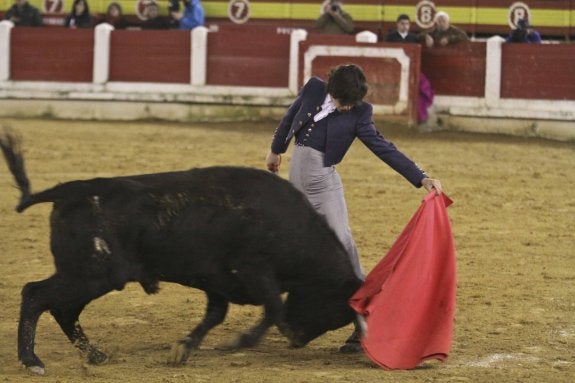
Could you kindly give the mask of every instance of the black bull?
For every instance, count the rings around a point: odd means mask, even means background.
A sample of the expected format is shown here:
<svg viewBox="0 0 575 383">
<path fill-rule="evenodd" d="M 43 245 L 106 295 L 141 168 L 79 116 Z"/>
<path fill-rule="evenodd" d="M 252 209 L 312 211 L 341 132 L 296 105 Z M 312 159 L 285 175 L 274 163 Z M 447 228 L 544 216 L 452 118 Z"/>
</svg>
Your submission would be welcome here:
<svg viewBox="0 0 575 383">
<path fill-rule="evenodd" d="M 18 357 L 33 372 L 44 373 L 44 364 L 34 352 L 35 334 L 38 319 L 43 312 L 50 311 L 66 335 L 89 361 L 96 364 L 107 361 L 107 356 L 90 344 L 78 321 L 80 313 L 89 302 L 113 290 L 122 290 L 127 282 L 139 282 L 148 295 L 157 292 L 159 280 L 202 289 L 207 294 L 207 308 L 203 320 L 186 337 L 175 344 L 170 359 L 173 363 L 185 362 L 191 350 L 197 348 L 209 330 L 224 320 L 229 303 L 263 305 L 264 315 L 260 322 L 238 337 L 231 348 L 254 347 L 270 326 L 276 325 L 294 347 L 300 347 L 329 330 L 337 329 L 351 322 L 355 315 L 346 302 L 361 285 L 342 246 L 326 222 L 290 183 L 268 172 L 241 167 L 213 167 L 185 171 L 68 182 L 38 193 L 31 193 L 18 140 L 9 132 L 0 136 L 1 148 L 22 194 L 16 210 L 20 212 L 37 203 L 52 202 L 51 225 L 51 246 L 56 268 L 55 274 L 45 280 L 27 283 L 23 288 L 18 335 Z M 287 292 L 285 300 L 280 297 Z"/>
</svg>

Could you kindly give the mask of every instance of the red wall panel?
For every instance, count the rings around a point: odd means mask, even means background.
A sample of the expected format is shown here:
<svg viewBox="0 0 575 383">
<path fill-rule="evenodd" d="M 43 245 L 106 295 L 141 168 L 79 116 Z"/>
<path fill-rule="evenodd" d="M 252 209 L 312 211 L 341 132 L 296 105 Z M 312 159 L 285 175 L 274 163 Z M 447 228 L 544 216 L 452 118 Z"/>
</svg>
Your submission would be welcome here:
<svg viewBox="0 0 575 383">
<path fill-rule="evenodd" d="M 20 27 L 11 29 L 11 54 L 10 58 L 11 80 L 30 81 L 91 82 L 92 82 L 93 66 L 94 30 L 90 29 L 31 28 Z"/>
<path fill-rule="evenodd" d="M 424 49 L 422 55 L 422 60 L 421 65 L 422 71 L 429 79 L 435 94 L 442 95 L 484 97 L 485 89 L 486 51 L 486 43 L 464 43 L 466 42 L 446 47 L 435 47 L 431 49 Z"/>
<path fill-rule="evenodd" d="M 110 81 L 145 82 L 172 83 L 190 83 L 191 53 L 191 35 L 189 31 L 171 30 L 144 30 L 140 31 L 128 30 L 118 30 L 111 33 L 110 63 Z"/>
<path fill-rule="evenodd" d="M 290 38 L 289 34 L 277 33 L 276 27 L 259 27 L 239 25 L 240 26 L 221 26 L 218 31 L 208 33 L 207 85 L 214 85 L 281 87 L 287 87 L 289 79 L 289 56 Z"/>
<path fill-rule="evenodd" d="M 501 98 L 545 99 L 552 100 L 575 100 L 575 45 L 562 44 L 558 45 L 511 44 L 503 44 L 502 57 L 501 92 Z"/>
</svg>

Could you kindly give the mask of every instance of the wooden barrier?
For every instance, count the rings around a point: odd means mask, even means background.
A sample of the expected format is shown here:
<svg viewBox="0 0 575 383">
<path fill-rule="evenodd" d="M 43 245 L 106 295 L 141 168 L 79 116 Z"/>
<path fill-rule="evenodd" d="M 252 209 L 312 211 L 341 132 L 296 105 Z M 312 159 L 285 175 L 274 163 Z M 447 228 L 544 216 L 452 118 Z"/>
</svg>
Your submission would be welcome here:
<svg viewBox="0 0 575 383">
<path fill-rule="evenodd" d="M 465 43 L 444 47 L 438 47 L 430 49 L 424 49 L 422 53 L 422 61 L 421 65 L 422 71 L 429 79 L 433 87 L 435 94 L 458 96 L 483 97 L 485 92 L 486 51 L 486 47 L 485 43 Z"/>
<path fill-rule="evenodd" d="M 290 35 L 287 30 L 268 26 L 221 26 L 213 29 L 199 28 L 192 31 L 130 31 L 114 30 L 107 24 L 95 29 L 74 30 L 58 28 L 18 28 L 6 20 L 0 23 L 0 99 L 32 99 L 91 102 L 98 100 L 160 103 L 209 104 L 244 106 L 248 105 L 282 107 L 289 105 L 301 85 L 311 76 L 325 78 L 330 68 L 339 64 L 356 63 L 365 69 L 370 89 L 366 100 L 374 105 L 374 114 L 392 116 L 414 124 L 416 120 L 419 76 L 421 72 L 428 76 L 436 96 L 434 106 L 437 112 L 457 116 L 568 121 L 575 121 L 575 72 L 575 44 L 508 44 L 498 37 L 490 38 L 488 43 L 470 42 L 442 48 L 426 49 L 417 44 L 399 44 L 356 42 L 355 36 L 329 35 L 310 33 L 300 30 Z M 368 32 L 357 37 L 362 41 L 375 41 Z"/>
<path fill-rule="evenodd" d="M 111 33 L 110 64 L 109 81 L 149 82 L 166 83 L 190 83 L 191 63 L 191 40 L 189 31 L 171 30 L 145 30 L 141 31 L 123 30 L 117 30 Z"/>
<path fill-rule="evenodd" d="M 52 29 L 19 27 L 12 30 L 11 35 L 10 56 L 11 80 L 38 81 L 85 82 L 91 82 L 93 73 L 94 31 L 90 29 L 81 29 L 73 30 L 56 28 Z"/>
<path fill-rule="evenodd" d="M 502 44 L 502 57 L 503 63 L 501 77 L 501 98 L 534 99 L 559 100 L 575 100 L 575 45 L 565 44 L 558 45 Z"/>
<path fill-rule="evenodd" d="M 290 34 L 278 33 L 276 27 L 266 26 L 261 27 L 233 26 L 223 26 L 208 34 L 208 42 L 207 77 L 206 84 L 212 85 L 254 86 L 273 87 L 287 87 L 289 78 Z"/>
</svg>

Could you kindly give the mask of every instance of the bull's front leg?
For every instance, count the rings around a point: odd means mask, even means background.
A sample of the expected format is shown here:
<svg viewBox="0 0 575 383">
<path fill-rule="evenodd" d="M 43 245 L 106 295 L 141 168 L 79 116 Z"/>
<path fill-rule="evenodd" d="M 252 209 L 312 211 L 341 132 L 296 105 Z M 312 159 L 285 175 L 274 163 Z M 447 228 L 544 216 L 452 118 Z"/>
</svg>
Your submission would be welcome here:
<svg viewBox="0 0 575 383">
<path fill-rule="evenodd" d="M 45 365 L 35 353 L 35 339 L 37 324 L 38 320 L 42 313 L 50 307 L 50 292 L 57 281 L 54 276 L 43 281 L 31 282 L 25 285 L 22 291 L 22 297 L 18 330 L 18 358 L 30 372 L 41 375 L 45 374 Z"/>
<path fill-rule="evenodd" d="M 43 375 L 45 371 L 45 365 L 35 353 L 34 347 L 35 345 L 35 338 L 37 323 L 40 316 L 44 310 L 37 307 L 31 307 L 31 304 L 24 304 L 24 300 L 22 304 L 19 324 L 18 329 L 18 358 L 31 373 Z"/>
<path fill-rule="evenodd" d="M 70 340 L 88 360 L 89 363 L 100 364 L 107 360 L 107 356 L 90 344 L 78 322 L 78 318 L 82 310 L 91 300 L 108 292 L 112 289 L 104 282 L 88 284 L 85 280 L 71 280 L 57 274 L 43 281 L 29 283 L 23 288 L 21 310 L 18 334 L 18 355 L 23 364 L 32 372 L 36 374 L 44 374 L 45 370 L 44 364 L 34 353 L 35 336 L 38 319 L 43 312 L 50 310 L 59 325 Z"/>
<path fill-rule="evenodd" d="M 85 306 L 93 300 L 114 289 L 107 280 L 94 279 L 88 280 L 82 279 L 61 277 L 60 282 L 57 289 L 53 292 L 54 300 L 50 307 L 50 311 L 62 330 L 68 338 L 80 352 L 81 355 L 91 364 L 104 364 L 108 359 L 107 355 L 98 349 L 90 343 L 79 322 L 79 317 Z"/>
<path fill-rule="evenodd" d="M 184 363 L 189 357 L 191 351 L 198 348 L 206 334 L 214 327 L 223 322 L 227 313 L 228 307 L 229 305 L 227 300 L 221 296 L 217 294 L 206 292 L 208 299 L 206 313 L 201 323 L 190 332 L 187 337 L 176 342 L 173 346 L 168 361 L 169 364 L 177 364 Z"/>
<path fill-rule="evenodd" d="M 262 337 L 271 326 L 275 325 L 282 326 L 284 321 L 284 305 L 281 299 L 280 291 L 276 282 L 273 278 L 274 273 L 261 272 L 256 273 L 246 273 L 246 278 L 242 281 L 245 283 L 246 289 L 256 301 L 262 304 L 264 308 L 264 316 L 261 321 L 245 333 L 241 334 L 235 342 L 230 345 L 230 349 L 236 349 L 253 347 L 258 344 Z M 259 277 L 253 278 L 254 275 Z"/>
</svg>

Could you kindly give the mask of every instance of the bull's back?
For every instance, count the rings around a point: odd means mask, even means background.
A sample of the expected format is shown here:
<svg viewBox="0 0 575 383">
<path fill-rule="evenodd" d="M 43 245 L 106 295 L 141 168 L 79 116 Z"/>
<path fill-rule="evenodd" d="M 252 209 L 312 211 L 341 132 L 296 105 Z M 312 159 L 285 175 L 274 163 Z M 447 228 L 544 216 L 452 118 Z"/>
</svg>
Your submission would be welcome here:
<svg viewBox="0 0 575 383">
<path fill-rule="evenodd" d="M 271 173 L 255 169 L 236 167 L 213 167 L 160 175 L 143 175 L 132 178 L 158 191 L 154 195 L 158 201 L 158 213 L 159 230 L 153 234 L 145 236 L 154 254 L 166 254 L 161 259 L 172 258 L 170 269 L 179 272 L 183 270 L 214 275 L 240 269 L 247 265 L 257 267 L 272 267 L 282 280 L 297 285 L 301 280 L 317 275 L 317 271 L 328 266 L 335 278 L 354 278 L 353 271 L 343 248 L 325 220 L 314 210 L 305 197 L 287 181 Z M 170 211 L 174 213 L 173 217 L 168 216 Z"/>
<path fill-rule="evenodd" d="M 43 199 L 55 200 L 52 224 L 52 245 L 58 268 L 65 268 L 83 258 L 87 274 L 95 272 L 88 267 L 98 267 L 98 274 L 106 275 L 119 268 L 130 268 L 131 278 L 137 280 L 142 273 L 147 277 L 172 281 L 207 289 L 229 289 L 243 295 L 239 288 L 241 282 L 237 280 L 239 272 L 273 273 L 281 280 L 286 290 L 318 275 L 318 270 L 329 269 L 329 274 L 322 277 L 340 280 L 354 278 L 352 268 L 343 248 L 326 222 L 313 208 L 304 196 L 287 181 L 271 173 L 255 169 L 236 167 L 211 167 L 184 171 L 78 181 L 60 185 L 44 193 Z M 94 246 L 106 246 L 96 266 L 94 260 Z"/>
</svg>

